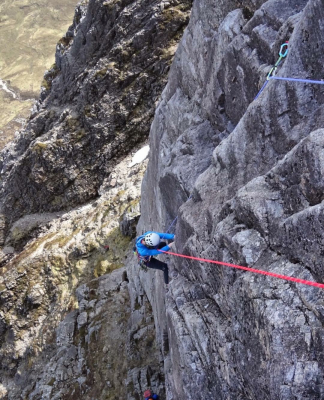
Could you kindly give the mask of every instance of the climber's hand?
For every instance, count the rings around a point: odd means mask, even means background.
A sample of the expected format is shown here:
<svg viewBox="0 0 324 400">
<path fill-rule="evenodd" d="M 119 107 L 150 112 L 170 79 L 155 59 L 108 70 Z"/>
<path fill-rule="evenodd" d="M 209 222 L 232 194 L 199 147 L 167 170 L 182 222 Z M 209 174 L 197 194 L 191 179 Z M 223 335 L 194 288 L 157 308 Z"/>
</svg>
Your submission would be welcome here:
<svg viewBox="0 0 324 400">
<path fill-rule="evenodd" d="M 175 243 L 173 242 L 168 245 L 170 249 L 170 250 L 174 250 L 175 248 Z"/>
</svg>

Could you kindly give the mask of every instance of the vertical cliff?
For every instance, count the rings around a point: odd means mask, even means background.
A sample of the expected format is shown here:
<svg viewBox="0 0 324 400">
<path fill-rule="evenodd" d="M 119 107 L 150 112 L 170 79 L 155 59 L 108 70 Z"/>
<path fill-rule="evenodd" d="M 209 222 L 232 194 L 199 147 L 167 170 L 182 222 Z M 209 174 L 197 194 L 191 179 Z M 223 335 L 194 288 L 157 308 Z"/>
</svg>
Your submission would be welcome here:
<svg viewBox="0 0 324 400">
<path fill-rule="evenodd" d="M 140 232 L 148 229 L 165 230 L 177 215 L 176 250 L 180 253 L 249 266 L 272 272 L 323 282 L 323 139 L 323 89 L 321 85 L 271 81 L 258 99 L 253 101 L 270 69 L 277 59 L 280 45 L 289 40 L 289 52 L 278 72 L 279 76 L 315 79 L 322 79 L 323 53 L 323 2 L 318 0 L 282 1 L 215 2 L 202 0 L 194 3 L 190 22 L 176 54 L 161 101 L 157 109 L 150 136 L 151 155 L 142 189 Z M 161 339 L 164 332 L 168 332 L 169 352 L 165 358 L 167 399 L 324 399 L 323 369 L 323 290 L 205 263 L 170 257 L 169 263 L 173 278 L 165 302 L 161 303 L 162 279 L 156 272 L 154 284 L 146 275 L 142 278 L 159 322 Z"/>
</svg>

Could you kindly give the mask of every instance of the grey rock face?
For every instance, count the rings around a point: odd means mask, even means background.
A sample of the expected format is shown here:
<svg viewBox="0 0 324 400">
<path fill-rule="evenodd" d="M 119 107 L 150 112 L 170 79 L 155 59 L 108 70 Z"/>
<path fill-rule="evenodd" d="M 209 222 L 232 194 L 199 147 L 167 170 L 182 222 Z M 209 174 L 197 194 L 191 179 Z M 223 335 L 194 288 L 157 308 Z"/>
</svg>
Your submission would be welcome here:
<svg viewBox="0 0 324 400">
<path fill-rule="evenodd" d="M 110 274 L 89 282 L 79 287 L 76 292 L 79 305 L 79 309 L 69 313 L 55 331 L 56 343 L 45 350 L 42 357 L 46 359 L 46 370 L 42 369 L 43 363 L 34 364 L 29 371 L 21 372 L 19 378 L 20 384 L 25 386 L 22 395 L 31 400 L 40 399 L 110 399 L 120 398 L 137 399 L 141 397 L 143 392 L 148 385 L 163 396 L 163 364 L 159 359 L 159 350 L 155 342 L 155 331 L 149 302 L 144 294 L 138 298 L 131 299 L 129 292 L 130 286 L 125 279 L 126 273 L 125 269 L 119 269 Z M 12 399 L 13 393 L 9 392 Z"/>
<path fill-rule="evenodd" d="M 128 236 L 134 238 L 136 235 L 136 228 L 138 221 L 140 217 L 140 206 L 139 202 L 137 203 L 129 206 L 125 211 L 122 217 L 119 225 L 121 231 L 124 236 Z"/>
<path fill-rule="evenodd" d="M 7 222 L 7 229 L 16 220 L 26 214 L 61 210 L 81 204 L 98 195 L 98 190 L 104 179 L 108 177 L 117 160 L 128 153 L 138 143 L 145 141 L 153 117 L 155 105 L 166 82 L 167 73 L 179 40 L 188 21 L 192 0 L 175 0 L 164 2 L 160 0 L 140 1 L 91 0 L 81 2 L 77 8 L 73 24 L 57 46 L 55 66 L 45 74 L 46 84 L 43 88 L 41 99 L 26 128 L 15 142 L 11 144 L 3 151 L 0 162 L 1 182 L 0 204 L 3 215 Z"/>
<path fill-rule="evenodd" d="M 271 81 L 258 99 L 253 100 L 278 56 L 280 45 L 289 39 L 289 53 L 277 72 L 281 76 L 317 79 L 322 77 L 323 53 L 323 4 L 320 0 L 239 2 L 214 2 L 204 0 L 194 3 L 190 22 L 177 51 L 164 92 L 153 123 L 150 138 L 151 156 L 142 189 L 152 196 L 142 197 L 139 233 L 147 229 L 166 230 L 173 218 L 178 215 L 176 231 L 176 250 L 180 253 L 232 263 L 315 281 L 323 282 L 323 142 L 323 91 L 321 86 Z M 167 399 L 201 399 L 324 399 L 323 326 L 323 290 L 211 264 L 171 257 L 168 262 L 173 275 L 166 301 L 166 314 L 156 312 L 160 328 L 159 334 L 162 341 L 163 330 L 167 328 L 170 350 L 165 359 Z M 143 274 L 142 279 L 155 311 L 163 306 L 158 276 L 154 287 Z"/>
</svg>

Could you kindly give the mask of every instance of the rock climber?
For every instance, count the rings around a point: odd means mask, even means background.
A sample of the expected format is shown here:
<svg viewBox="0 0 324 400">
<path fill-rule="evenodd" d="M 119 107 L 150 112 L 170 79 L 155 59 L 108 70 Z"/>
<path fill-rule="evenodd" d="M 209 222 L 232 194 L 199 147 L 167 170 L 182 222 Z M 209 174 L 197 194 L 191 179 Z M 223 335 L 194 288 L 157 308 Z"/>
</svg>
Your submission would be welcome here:
<svg viewBox="0 0 324 400">
<path fill-rule="evenodd" d="M 157 394 L 155 394 L 150 390 L 146 390 L 144 393 L 145 400 L 158 400 L 159 398 Z"/>
<path fill-rule="evenodd" d="M 167 285 L 169 283 L 169 279 L 168 268 L 167 264 L 153 257 L 162 253 L 158 250 L 165 251 L 169 251 L 174 243 L 167 245 L 166 242 L 161 242 L 161 239 L 174 240 L 174 234 L 162 233 L 148 231 L 143 235 L 137 238 L 134 250 L 138 258 L 139 264 L 143 269 L 147 270 L 147 268 L 162 270 L 164 273 L 164 280 Z"/>
</svg>

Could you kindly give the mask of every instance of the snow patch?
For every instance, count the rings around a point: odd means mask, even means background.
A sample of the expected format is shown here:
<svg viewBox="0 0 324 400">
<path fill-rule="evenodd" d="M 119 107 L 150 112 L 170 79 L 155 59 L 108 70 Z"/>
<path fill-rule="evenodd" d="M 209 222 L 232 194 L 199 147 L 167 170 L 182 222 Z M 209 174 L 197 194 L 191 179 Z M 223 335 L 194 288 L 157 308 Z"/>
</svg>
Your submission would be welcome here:
<svg viewBox="0 0 324 400">
<path fill-rule="evenodd" d="M 142 162 L 146 159 L 149 153 L 149 145 L 146 145 L 135 153 L 130 164 L 127 166 L 130 168 L 137 164 L 141 163 Z"/>
</svg>

